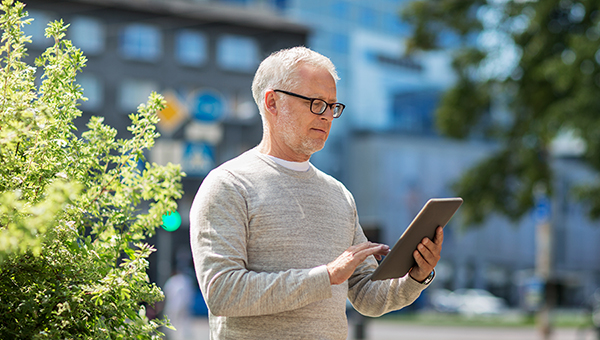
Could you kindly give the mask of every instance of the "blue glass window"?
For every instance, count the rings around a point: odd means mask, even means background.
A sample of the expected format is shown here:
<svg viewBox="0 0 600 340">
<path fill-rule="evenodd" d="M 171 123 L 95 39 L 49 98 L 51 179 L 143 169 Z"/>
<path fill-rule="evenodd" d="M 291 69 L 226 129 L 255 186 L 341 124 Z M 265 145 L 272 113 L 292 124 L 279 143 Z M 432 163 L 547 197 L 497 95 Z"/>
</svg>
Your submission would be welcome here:
<svg viewBox="0 0 600 340">
<path fill-rule="evenodd" d="M 191 30 L 184 30 L 177 33 L 175 42 L 176 56 L 177 59 L 181 64 L 191 66 L 200 66 L 206 62 L 208 58 L 208 43 L 206 35 L 200 32 Z"/>
<path fill-rule="evenodd" d="M 396 130 L 427 135 L 432 135 L 436 134 L 434 122 L 434 114 L 438 104 L 440 93 L 436 90 L 425 90 L 416 92 L 404 92 L 395 95 L 393 101 L 393 110 L 394 126 Z"/>
<path fill-rule="evenodd" d="M 217 41 L 217 61 L 220 66 L 225 69 L 238 71 L 253 72 L 259 64 L 259 48 L 257 43 L 253 38 L 234 35 L 224 35 Z"/>
<path fill-rule="evenodd" d="M 105 49 L 105 29 L 102 23 L 98 19 L 87 17 L 79 16 L 74 18 L 68 31 L 70 38 L 75 46 L 79 48 L 87 55 L 99 54 Z"/>
<path fill-rule="evenodd" d="M 349 18 L 350 8 L 348 3 L 344 1 L 335 1 L 331 6 L 332 13 L 331 13 L 333 17 L 338 18 L 344 20 L 348 20 Z"/>
<path fill-rule="evenodd" d="M 225 3 L 239 5 L 243 5 L 247 4 L 247 0 L 220 0 L 220 2 Z"/>
<path fill-rule="evenodd" d="M 287 9 L 288 5 L 288 1 L 286 0 L 272 0 L 275 8 L 276 9 L 280 11 L 283 11 Z"/>
<path fill-rule="evenodd" d="M 334 33 L 331 38 L 332 38 L 332 42 L 331 46 L 333 50 L 337 53 L 341 53 L 345 54 L 349 52 L 349 39 L 348 35 L 339 33 Z"/>
<path fill-rule="evenodd" d="M 89 73 L 85 73 L 77 76 L 77 81 L 83 89 L 83 94 L 88 100 L 82 102 L 81 108 L 85 111 L 89 110 L 92 111 L 97 111 L 102 108 L 102 105 L 104 101 L 104 94 L 103 87 L 101 81 L 97 77 Z"/>
<path fill-rule="evenodd" d="M 375 28 L 377 23 L 377 14 L 373 9 L 365 7 L 361 9 L 359 16 L 360 23 L 363 27 L 368 28 Z"/>
<path fill-rule="evenodd" d="M 126 79 L 122 82 L 118 96 L 118 103 L 120 108 L 128 113 L 135 111 L 140 104 L 146 103 L 151 92 L 159 90 L 159 84 L 151 80 L 131 79 Z"/>
<path fill-rule="evenodd" d="M 408 34 L 410 31 L 410 26 L 402 21 L 398 13 L 393 11 L 392 13 L 388 13 L 384 14 L 386 29 L 391 32 L 397 34 Z"/>
<path fill-rule="evenodd" d="M 21 28 L 26 36 L 31 36 L 32 41 L 32 45 L 40 48 L 44 48 L 49 46 L 53 43 L 52 39 L 45 37 L 45 30 L 48 24 L 52 19 L 52 15 L 47 12 L 36 10 L 28 10 L 29 18 L 33 19 L 29 25 L 25 25 Z"/>
<path fill-rule="evenodd" d="M 127 26 L 122 30 L 120 44 L 122 54 L 126 59 L 130 59 L 146 61 L 156 61 L 161 57 L 162 45 L 162 38 L 160 30 L 154 26 L 145 24 L 133 24 Z"/>
</svg>

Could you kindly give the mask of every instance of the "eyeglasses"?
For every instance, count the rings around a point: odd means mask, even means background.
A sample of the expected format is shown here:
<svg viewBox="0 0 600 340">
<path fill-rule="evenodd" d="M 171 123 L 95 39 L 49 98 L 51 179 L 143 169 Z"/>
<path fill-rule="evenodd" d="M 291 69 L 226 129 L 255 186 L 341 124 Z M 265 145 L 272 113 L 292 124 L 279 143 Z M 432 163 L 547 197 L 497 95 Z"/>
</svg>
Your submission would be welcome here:
<svg viewBox="0 0 600 340">
<path fill-rule="evenodd" d="M 326 111 L 327 107 L 330 107 L 333 113 L 333 118 L 337 118 L 340 117 L 345 107 L 345 105 L 341 103 L 328 103 L 321 99 L 315 98 L 311 98 L 304 96 L 291 92 L 280 90 L 275 89 L 274 91 L 279 92 L 296 97 L 306 100 L 310 101 L 310 109 L 312 113 L 319 115 L 323 114 Z"/>
</svg>

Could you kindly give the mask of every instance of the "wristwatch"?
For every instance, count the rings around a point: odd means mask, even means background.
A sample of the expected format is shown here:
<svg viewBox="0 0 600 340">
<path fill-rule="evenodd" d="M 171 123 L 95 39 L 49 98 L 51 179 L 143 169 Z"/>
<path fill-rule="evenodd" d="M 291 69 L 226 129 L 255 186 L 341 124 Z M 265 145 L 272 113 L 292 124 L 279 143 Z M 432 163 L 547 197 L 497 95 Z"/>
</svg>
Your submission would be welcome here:
<svg viewBox="0 0 600 340">
<path fill-rule="evenodd" d="M 434 279 L 435 275 L 435 270 L 433 269 L 426 279 L 418 283 L 420 283 L 424 285 L 426 285 L 430 284 L 433 279 Z"/>
</svg>

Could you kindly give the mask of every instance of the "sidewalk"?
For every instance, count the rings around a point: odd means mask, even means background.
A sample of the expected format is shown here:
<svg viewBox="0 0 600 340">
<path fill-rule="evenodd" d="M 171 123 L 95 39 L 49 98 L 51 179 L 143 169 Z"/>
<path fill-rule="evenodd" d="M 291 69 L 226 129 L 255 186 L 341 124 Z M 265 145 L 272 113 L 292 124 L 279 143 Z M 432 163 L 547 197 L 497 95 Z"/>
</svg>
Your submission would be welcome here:
<svg viewBox="0 0 600 340">
<path fill-rule="evenodd" d="M 406 324 L 397 324 L 373 320 L 367 327 L 367 339 L 372 340 L 424 339 L 447 340 L 536 340 L 542 339 L 537 330 L 533 328 L 504 328 L 452 327 L 413 326 Z M 589 330 L 587 334 L 578 334 L 577 329 L 557 329 L 551 338 L 554 340 L 595 340 L 594 336 Z M 350 333 L 348 339 L 353 339 Z"/>
<path fill-rule="evenodd" d="M 367 336 L 366 340 L 400 340 L 404 339 L 415 340 L 426 340 L 430 339 L 441 340 L 536 340 L 542 339 L 535 328 L 506 328 L 450 327 L 412 326 L 408 324 L 402 324 L 386 321 L 370 320 L 366 329 Z M 596 340 L 590 330 L 578 333 L 577 329 L 556 329 L 552 339 L 555 340 Z M 197 318 L 193 323 L 195 338 L 190 340 L 209 340 L 209 333 L 208 320 L 205 318 Z M 348 340 L 353 339 L 352 328 L 350 324 Z"/>
</svg>

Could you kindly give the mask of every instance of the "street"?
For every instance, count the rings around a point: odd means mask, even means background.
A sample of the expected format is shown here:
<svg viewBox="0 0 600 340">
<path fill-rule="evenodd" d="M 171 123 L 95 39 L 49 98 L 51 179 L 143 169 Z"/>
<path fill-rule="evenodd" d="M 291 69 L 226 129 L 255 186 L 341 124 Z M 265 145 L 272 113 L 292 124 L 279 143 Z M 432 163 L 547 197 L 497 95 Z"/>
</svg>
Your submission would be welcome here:
<svg viewBox="0 0 600 340">
<path fill-rule="evenodd" d="M 396 323 L 387 321 L 371 320 L 367 326 L 366 332 L 367 336 L 365 340 L 399 340 L 403 339 L 418 340 L 426 340 L 430 339 L 441 340 L 536 340 L 542 339 L 535 328 L 514 328 L 504 327 L 500 328 L 458 327 L 453 327 L 413 326 L 403 323 Z M 591 330 L 579 331 L 573 328 L 561 329 L 555 330 L 552 340 L 595 340 L 594 336 Z M 195 318 L 193 325 L 194 329 L 192 333 L 197 335 L 193 340 L 209 340 L 208 322 L 206 318 Z M 352 325 L 349 326 L 350 330 L 348 340 L 353 340 Z"/>
</svg>

